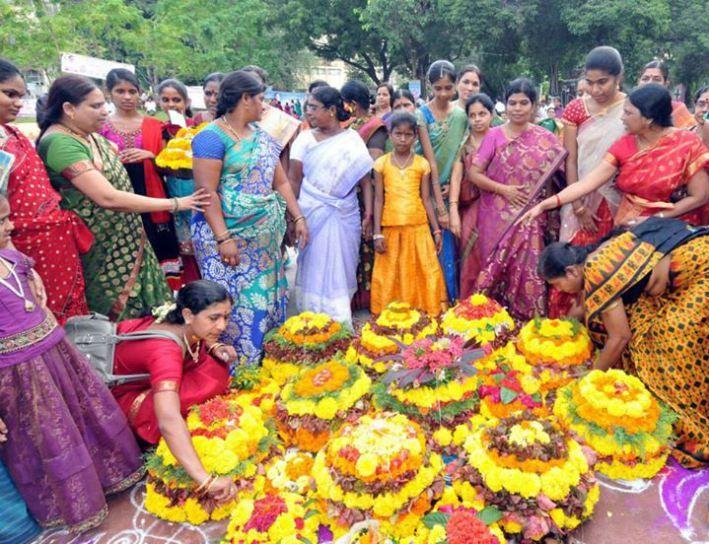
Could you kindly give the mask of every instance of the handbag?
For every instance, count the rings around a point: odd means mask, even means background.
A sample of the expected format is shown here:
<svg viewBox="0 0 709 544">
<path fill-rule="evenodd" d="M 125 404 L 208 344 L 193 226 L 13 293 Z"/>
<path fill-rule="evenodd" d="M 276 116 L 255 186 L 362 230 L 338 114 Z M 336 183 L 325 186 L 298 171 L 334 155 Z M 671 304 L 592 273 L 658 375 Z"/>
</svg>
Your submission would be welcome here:
<svg viewBox="0 0 709 544">
<path fill-rule="evenodd" d="M 107 386 L 112 387 L 129 382 L 148 379 L 150 374 L 141 374 L 119 375 L 114 374 L 114 361 L 116 345 L 122 342 L 158 338 L 171 340 L 179 344 L 184 355 L 185 347 L 183 341 L 176 335 L 168 331 L 155 330 L 143 331 L 121 334 L 117 334 L 117 324 L 109 320 L 106 316 L 96 313 L 85 316 L 77 316 L 69 318 L 65 326 L 66 336 L 78 350 L 86 356 L 92 366 Z"/>
</svg>

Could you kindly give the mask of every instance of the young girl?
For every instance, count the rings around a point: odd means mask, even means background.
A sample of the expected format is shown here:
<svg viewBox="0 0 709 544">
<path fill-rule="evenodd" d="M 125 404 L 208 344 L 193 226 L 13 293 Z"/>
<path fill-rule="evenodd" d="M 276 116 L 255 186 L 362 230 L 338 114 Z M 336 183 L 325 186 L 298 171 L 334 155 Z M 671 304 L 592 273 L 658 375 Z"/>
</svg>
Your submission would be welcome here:
<svg viewBox="0 0 709 544">
<path fill-rule="evenodd" d="M 446 203 L 451 175 L 455 162 L 459 160 L 462 147 L 467 138 L 468 128 L 468 119 L 463 109 L 459 108 L 453 99 L 456 89 L 456 70 L 451 62 L 444 60 L 437 60 L 429 67 L 427 78 L 433 89 L 433 98 L 416 112 L 421 152 L 431 165 L 431 182 L 439 221 L 443 230 L 443 244 L 439 259 L 444 275 L 449 303 L 459 299 L 457 262 L 458 258 L 455 237 L 448 229 L 449 217 Z"/>
<path fill-rule="evenodd" d="M 376 160 L 374 165 L 375 187 L 374 216 L 374 244 L 376 253 L 372 279 L 371 311 L 377 315 L 391 301 L 404 301 L 436 317 L 446 306 L 446 292 L 441 269 L 436 254 L 442 248 L 442 236 L 430 197 L 430 175 L 431 169 L 427 160 L 415 154 L 412 148 L 415 142 L 417 125 L 415 116 L 408 112 L 400 111 L 392 114 L 390 136 L 395 150 Z M 429 230 L 429 221 L 433 232 L 433 240 Z"/>
</svg>

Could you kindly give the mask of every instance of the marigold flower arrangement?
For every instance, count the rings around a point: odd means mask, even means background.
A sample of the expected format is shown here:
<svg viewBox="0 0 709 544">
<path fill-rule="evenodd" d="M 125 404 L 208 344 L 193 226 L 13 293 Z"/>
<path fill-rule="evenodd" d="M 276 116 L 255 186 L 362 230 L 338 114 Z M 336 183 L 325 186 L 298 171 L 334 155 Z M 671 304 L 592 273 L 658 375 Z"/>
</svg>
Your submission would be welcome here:
<svg viewBox="0 0 709 544">
<path fill-rule="evenodd" d="M 312 453 L 300 451 L 294 448 L 289 448 L 281 455 L 273 458 L 265 467 L 265 475 L 264 492 L 276 494 L 283 492 L 297 493 L 303 496 L 307 495 L 314 490 L 314 480 L 311 475 L 314 459 Z"/>
<path fill-rule="evenodd" d="M 158 167 L 177 171 L 180 170 L 192 170 L 193 164 L 193 158 L 191 146 L 193 138 L 209 123 L 203 123 L 195 127 L 191 127 L 181 128 L 174 137 L 168 141 L 166 146 L 157 156 L 155 162 Z"/>
<path fill-rule="evenodd" d="M 441 323 L 441 329 L 446 334 L 461 336 L 467 341 L 473 341 L 479 345 L 485 345 L 503 337 L 514 330 L 515 323 L 505 308 L 495 301 L 482 294 L 476 293 L 459 303 L 444 314 Z"/>
<path fill-rule="evenodd" d="M 537 317 L 530 321 L 520 330 L 517 346 L 519 350 L 525 357 L 527 362 L 534 367 L 535 376 L 539 377 L 542 382 L 542 391 L 547 392 L 558 388 L 570 382 L 590 369 L 593 355 L 593 346 L 586 328 L 577 321 L 572 319 L 551 319 Z"/>
<path fill-rule="evenodd" d="M 379 316 L 373 318 L 363 326 L 359 336 L 351 345 L 347 353 L 347 361 L 360 363 L 371 375 L 384 373 L 390 366 L 389 356 L 399 353 L 402 345 L 407 346 L 416 340 L 435 334 L 439 328 L 437 322 L 425 313 L 411 307 L 408 303 L 391 302 L 382 312 Z"/>
<path fill-rule="evenodd" d="M 280 328 L 272 330 L 266 337 L 264 348 L 263 368 L 267 370 L 273 378 L 279 385 L 283 385 L 289 378 L 297 374 L 303 366 L 311 366 L 337 357 L 344 356 L 349 346 L 353 334 L 350 328 L 345 324 L 334 321 L 330 316 L 320 313 L 304 312 L 286 320 Z"/>
<path fill-rule="evenodd" d="M 259 498 L 248 498 L 241 501 L 232 513 L 225 538 L 221 540 L 223 544 L 256 544 L 260 543 L 279 544 L 301 544 L 305 542 L 316 543 L 319 524 L 318 512 L 312 506 L 312 502 L 297 494 L 286 492 L 276 494 L 267 494 Z"/>
<path fill-rule="evenodd" d="M 395 538 L 412 534 L 421 516 L 429 510 L 432 503 L 443 491 L 444 483 L 441 473 L 443 462 L 440 455 L 426 450 L 426 438 L 421 428 L 403 415 L 383 412 L 361 417 L 357 422 L 344 424 L 317 455 L 312 472 L 316 482 L 315 497 L 319 499 L 323 522 L 329 525 L 336 539 L 346 533 L 353 524 L 366 519 L 377 519 L 383 534 Z"/>
<path fill-rule="evenodd" d="M 256 477 L 259 464 L 268 456 L 275 441 L 275 432 L 259 408 L 224 397 L 218 397 L 191 409 L 187 419 L 187 425 L 192 437 L 192 443 L 205 469 L 211 474 L 233 478 L 240 493 L 252 492 L 256 486 Z M 188 522 L 194 524 L 226 518 L 239 499 L 227 505 L 217 506 L 208 496 L 195 494 L 197 483 L 193 481 L 171 452 L 165 441 L 161 439 L 155 451 L 147 457 L 146 466 L 148 474 L 145 508 L 158 517 L 175 522 Z"/>
<path fill-rule="evenodd" d="M 545 415 L 543 400 L 540 390 L 541 385 L 539 380 L 532 375 L 532 367 L 526 363 L 525 358 L 515 350 L 514 345 L 510 342 L 505 346 L 495 351 L 488 356 L 475 363 L 479 371 L 479 382 L 478 395 L 480 399 L 480 413 L 488 418 L 501 418 L 508 417 L 517 412 L 529 410 L 539 415 Z"/>
<path fill-rule="evenodd" d="M 570 430 L 584 443 L 593 449 L 599 457 L 595 467 L 597 471 L 613 479 L 652 478 L 665 464 L 671 449 L 675 415 L 666 407 L 658 402 L 639 379 L 620 370 L 613 369 L 606 371 L 594 370 L 581 379 L 570 384 L 559 391 L 554 407 L 554 413 L 559 419 L 562 425 Z"/>
<path fill-rule="evenodd" d="M 228 398 L 233 400 L 241 404 L 249 404 L 257 407 L 262 410 L 267 417 L 273 415 L 275 410 L 275 401 L 280 392 L 280 385 L 272 379 L 267 371 L 259 366 L 246 364 L 242 364 L 234 367 L 231 382 L 231 388 Z"/>
<path fill-rule="evenodd" d="M 502 531 L 497 522 L 501 517 L 501 513 L 494 507 L 480 508 L 460 500 L 451 487 L 446 487 L 442 497 L 430 513 L 425 515 L 412 537 L 403 539 L 401 544 L 506 544 L 506 540 Z"/>
<path fill-rule="evenodd" d="M 580 444 L 565 434 L 553 420 L 539 418 L 529 414 L 521 414 L 499 420 L 490 420 L 469 436 L 464 445 L 465 462 L 455 474 L 454 489 L 464 501 L 498 509 L 501 514 L 500 524 L 507 533 L 522 533 L 525 539 L 538 540 L 550 533 L 564 535 L 590 516 L 599 497 L 599 488 L 593 475 L 587 454 Z"/>
<path fill-rule="evenodd" d="M 276 405 L 275 419 L 280 435 L 288 446 L 296 446 L 307 451 L 317 452 L 325 445 L 332 431 L 336 430 L 346 419 L 358 417 L 369 409 L 369 403 L 365 397 L 371 387 L 371 380 L 360 367 L 334 359 L 314 366 L 303 368 L 300 373 L 286 384 Z"/>
</svg>

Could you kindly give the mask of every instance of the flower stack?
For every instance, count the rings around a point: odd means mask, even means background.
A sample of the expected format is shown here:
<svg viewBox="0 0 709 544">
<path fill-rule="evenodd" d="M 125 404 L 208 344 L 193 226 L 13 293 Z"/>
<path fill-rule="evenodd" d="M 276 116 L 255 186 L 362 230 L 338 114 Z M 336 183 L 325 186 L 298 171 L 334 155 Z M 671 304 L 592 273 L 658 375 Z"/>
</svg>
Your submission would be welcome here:
<svg viewBox="0 0 709 544">
<path fill-rule="evenodd" d="M 594 370 L 581 379 L 559 390 L 554 407 L 554 413 L 565 427 L 569 429 L 583 442 L 594 450 L 599 457 L 595 467 L 597 471 L 613 479 L 652 478 L 665 464 L 671 449 L 672 427 L 675 417 L 673 413 L 655 399 L 640 380 L 620 370 L 611 369 L 607 371 Z"/>
<path fill-rule="evenodd" d="M 542 392 L 547 393 L 553 391 L 570 382 L 590 369 L 593 352 L 593 347 L 587 329 L 577 321 L 572 319 L 550 319 L 537 317 L 529 322 L 520 330 L 517 347 L 524 356 L 528 364 L 534 367 L 534 373 L 542 382 Z"/>
<path fill-rule="evenodd" d="M 599 496 L 599 489 L 582 446 L 567 435 L 551 421 L 526 414 L 521 414 L 499 420 L 490 420 L 469 436 L 465 444 L 466 463 L 458 469 L 453 486 L 460 497 L 467 502 L 482 501 L 485 507 L 494 507 L 501 513 L 500 524 L 507 533 L 521 533 L 525 539 L 538 540 L 550 533 L 563 536 L 591 515 Z"/>
<path fill-rule="evenodd" d="M 198 126 L 192 127 L 180 128 L 174 137 L 168 141 L 166 146 L 158 155 L 155 161 L 156 165 L 160 168 L 172 170 L 177 172 L 187 170 L 192 170 L 193 164 L 193 158 L 191 146 L 193 138 L 208 124 L 203 123 Z"/>
<path fill-rule="evenodd" d="M 449 337 L 437 338 L 431 337 L 416 341 L 403 350 L 380 382 L 373 387 L 373 397 L 377 408 L 402 413 L 425 427 L 433 440 L 431 445 L 441 452 L 452 445 L 454 432 L 457 426 L 465 424 L 478 408 L 478 399 L 476 393 L 478 386 L 477 371 L 473 363 L 484 355 L 483 349 L 464 351 L 462 337 Z"/>
<path fill-rule="evenodd" d="M 442 330 L 445 334 L 461 336 L 466 342 L 474 342 L 479 345 L 485 345 L 497 340 L 501 340 L 514 330 L 515 323 L 505 308 L 495 301 L 482 294 L 477 293 L 460 302 L 444 314 L 441 323 Z"/>
<path fill-rule="evenodd" d="M 410 345 L 414 340 L 423 338 L 436 333 L 438 329 L 438 323 L 424 312 L 412 308 L 408 303 L 391 302 L 378 317 L 372 319 L 364 325 L 359 336 L 352 344 L 347 353 L 347 359 L 351 362 L 356 362 L 363 366 L 372 376 L 384 373 L 390 366 L 388 358 L 393 355 L 399 353 L 402 345 Z"/>
<path fill-rule="evenodd" d="M 478 395 L 480 399 L 480 413 L 487 418 L 504 418 L 521 411 L 529 410 L 539 415 L 544 415 L 544 407 L 543 400 L 540 390 L 541 385 L 539 380 L 532 375 L 532 367 L 526 363 L 525 358 L 516 351 L 514 344 L 510 343 L 495 351 L 488 356 L 476 362 L 480 384 L 478 390 Z"/>
<path fill-rule="evenodd" d="M 346 325 L 335 321 L 326 314 L 309 312 L 304 312 L 290 318 L 279 328 L 272 331 L 267 335 L 264 347 L 263 366 L 278 384 L 282 385 L 292 376 L 296 375 L 303 366 L 312 366 L 345 355 L 351 340 L 352 332 Z"/>
<path fill-rule="evenodd" d="M 234 367 L 231 383 L 231 388 L 228 397 L 241 404 L 249 404 L 257 407 L 262 410 L 267 418 L 274 414 L 275 405 L 275 401 L 278 396 L 280 391 L 280 386 L 270 376 L 266 370 L 261 367 L 254 365 L 242 364 Z"/>
<path fill-rule="evenodd" d="M 501 516 L 500 511 L 493 507 L 483 508 L 460 500 L 451 487 L 447 487 L 444 491 L 442 498 L 435 506 L 431 512 L 424 516 L 413 536 L 402 540 L 402 544 L 506 544 L 506 540 L 502 531 L 497 522 Z"/>
<path fill-rule="evenodd" d="M 389 413 L 377 413 L 361 417 L 356 423 L 346 423 L 316 456 L 312 472 L 316 482 L 315 497 L 319 499 L 323 522 L 329 525 L 336 539 L 348 532 L 351 526 L 366 519 L 378 519 L 383 534 L 395 538 L 411 534 L 421 518 L 443 491 L 444 483 L 441 473 L 443 462 L 440 456 L 426 449 L 426 437 L 418 425 L 402 415 Z"/>
<path fill-rule="evenodd" d="M 221 544 L 256 544 L 260 543 L 277 544 L 301 544 L 305 542 L 317 543 L 317 535 L 319 524 L 319 517 L 316 510 L 312 509 L 308 500 L 300 495 L 287 492 L 275 494 L 267 494 L 257 499 L 249 498 L 242 500 L 234 510 L 230 520 L 226 535 Z"/>
<path fill-rule="evenodd" d="M 325 445 L 332 431 L 336 430 L 347 418 L 357 418 L 369 409 L 369 404 L 365 397 L 371 387 L 371 380 L 359 366 L 350 364 L 341 360 L 333 359 L 309 368 L 303 368 L 298 375 L 290 379 L 283 389 L 280 398 L 277 402 L 275 418 L 279 433 L 287 445 L 296 446 L 303 450 L 317 452 Z"/>
<path fill-rule="evenodd" d="M 192 408 L 187 419 L 187 425 L 192 437 L 192 443 L 206 471 L 214 475 L 233 478 L 241 495 L 255 492 L 258 465 L 268 456 L 275 441 L 275 432 L 267 423 L 261 410 L 254 406 L 237 402 L 224 397 L 218 397 Z M 147 458 L 146 465 L 148 475 L 145 505 L 147 510 L 158 517 L 169 521 L 195 524 L 226 518 L 238 502 L 238 498 L 231 503 L 217 506 L 208 496 L 195 493 L 198 487 L 170 451 L 165 441 L 161 439 L 155 451 Z"/>
</svg>

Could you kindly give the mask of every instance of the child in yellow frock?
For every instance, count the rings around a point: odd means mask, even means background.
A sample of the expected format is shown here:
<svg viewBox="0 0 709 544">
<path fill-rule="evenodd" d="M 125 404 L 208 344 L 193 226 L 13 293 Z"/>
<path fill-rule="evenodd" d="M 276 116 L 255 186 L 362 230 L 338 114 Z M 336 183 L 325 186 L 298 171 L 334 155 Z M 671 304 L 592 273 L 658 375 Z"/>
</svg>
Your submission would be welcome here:
<svg viewBox="0 0 709 544">
<path fill-rule="evenodd" d="M 389 134 L 395 150 L 378 158 L 374 164 L 375 197 L 374 206 L 374 243 L 376 252 L 372 278 L 371 301 L 371 311 L 375 314 L 380 313 L 388 303 L 395 301 L 405 302 L 434 316 L 438 315 L 446 308 L 447 300 L 445 285 L 437 254 L 442 244 L 442 237 L 431 200 L 430 165 L 424 157 L 414 154 L 413 148 L 416 138 L 417 119 L 410 112 L 397 112 L 391 116 Z"/>
</svg>

